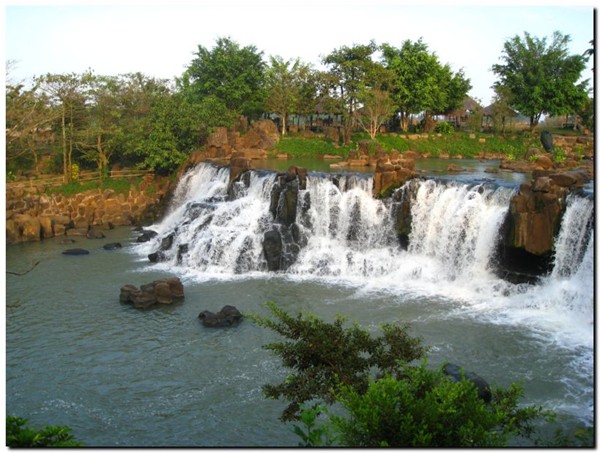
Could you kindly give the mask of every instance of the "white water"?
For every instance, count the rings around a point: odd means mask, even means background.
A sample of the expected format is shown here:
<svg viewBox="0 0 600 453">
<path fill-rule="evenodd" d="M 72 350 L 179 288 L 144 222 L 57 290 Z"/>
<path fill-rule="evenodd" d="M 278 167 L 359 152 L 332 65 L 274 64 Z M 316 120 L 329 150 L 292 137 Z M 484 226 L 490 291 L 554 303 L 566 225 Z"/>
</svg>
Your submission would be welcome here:
<svg viewBox="0 0 600 453">
<path fill-rule="evenodd" d="M 330 280 L 335 283 L 355 285 L 365 292 L 380 291 L 410 294 L 416 297 L 441 297 L 469 312 L 490 318 L 491 322 L 510 322 L 551 332 L 569 343 L 591 346 L 593 337 L 593 201 L 573 195 L 569 197 L 560 233 L 556 239 L 555 269 L 537 285 L 514 285 L 495 277 L 492 267 L 498 232 L 508 208 L 512 190 L 500 187 L 429 181 L 412 181 L 412 227 L 408 250 L 401 250 L 395 237 L 390 203 L 372 198 L 372 179 L 353 175 L 339 176 L 335 182 L 332 177 L 309 175 L 306 190 L 300 192 L 297 221 L 306 240 L 295 263 L 285 272 L 290 278 Z M 158 266 L 169 267 L 177 265 L 182 272 L 202 278 L 265 275 L 266 265 L 262 250 L 262 237 L 272 226 L 272 216 L 269 210 L 270 194 L 275 178 L 273 173 L 252 171 L 249 188 L 238 182 L 234 201 L 225 200 L 229 170 L 201 164 L 183 177 L 174 195 L 170 211 L 160 223 L 151 227 L 160 235 L 140 248 L 143 255 L 156 250 L 164 237 L 174 232 L 174 244 L 167 253 L 167 261 Z M 181 244 L 187 244 L 188 250 L 178 262 L 177 251 Z"/>
<path fill-rule="evenodd" d="M 520 327 L 535 339 L 573 352 L 572 369 L 565 372 L 591 378 L 593 367 L 594 311 L 593 201 L 573 195 L 568 200 L 567 207 L 557 239 L 554 271 L 536 284 L 512 284 L 497 277 L 493 272 L 494 252 L 499 232 L 513 192 L 510 188 L 429 181 L 412 181 L 412 227 L 408 250 L 401 249 L 394 234 L 391 203 L 371 197 L 372 179 L 345 175 L 336 184 L 331 177 L 309 175 L 306 191 L 300 191 L 297 222 L 306 240 L 295 263 L 284 274 L 292 280 L 319 280 L 329 284 L 355 287 L 358 295 L 366 300 L 373 294 L 393 295 L 400 304 L 417 300 L 435 300 L 447 305 L 447 318 L 470 318 L 479 323 Z M 176 233 L 173 247 L 167 253 L 168 259 L 156 267 L 169 269 L 176 265 L 179 272 L 199 280 L 269 277 L 262 251 L 262 237 L 272 226 L 272 216 L 269 211 L 270 191 L 275 179 L 274 174 L 253 172 L 248 189 L 239 183 L 236 200 L 226 201 L 228 170 L 202 164 L 183 178 L 176 192 L 171 210 L 162 222 L 149 228 L 160 233 L 156 239 L 140 247 L 141 255 L 157 250 L 162 238 L 172 232 Z M 177 248 L 188 243 L 189 250 L 178 265 Z M 307 193 L 310 197 L 310 206 L 306 205 Z"/>
</svg>

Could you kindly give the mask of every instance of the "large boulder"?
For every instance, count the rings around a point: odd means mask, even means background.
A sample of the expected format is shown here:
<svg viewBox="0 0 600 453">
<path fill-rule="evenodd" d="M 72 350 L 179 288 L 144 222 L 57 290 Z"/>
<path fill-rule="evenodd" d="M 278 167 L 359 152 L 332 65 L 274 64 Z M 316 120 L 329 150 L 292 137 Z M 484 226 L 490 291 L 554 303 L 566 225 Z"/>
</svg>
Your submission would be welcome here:
<svg viewBox="0 0 600 453">
<path fill-rule="evenodd" d="M 557 184 L 554 179 L 548 176 L 537 176 L 530 184 L 526 183 L 521 185 L 519 192 L 511 199 L 508 212 L 505 218 L 501 233 L 502 239 L 499 244 L 499 254 L 498 271 L 502 277 L 517 283 L 534 281 L 539 276 L 551 271 L 554 247 L 554 241 L 559 231 L 562 217 L 566 208 L 566 197 L 570 189 Z M 557 178 L 559 182 L 566 184 L 566 179 Z"/>
<path fill-rule="evenodd" d="M 263 241 L 263 251 L 267 264 L 268 271 L 277 271 L 281 269 L 283 246 L 281 235 L 278 229 L 274 228 L 264 234 Z"/>
<path fill-rule="evenodd" d="M 392 163 L 389 158 L 380 158 L 377 162 L 374 175 L 373 194 L 377 197 L 381 198 L 389 196 L 396 189 L 402 186 L 409 180 L 416 177 L 415 166 L 414 159 L 401 159 L 397 160 Z"/>
<path fill-rule="evenodd" d="M 179 278 L 175 277 L 170 277 L 162 279 L 156 280 L 150 283 L 142 285 L 139 289 L 135 285 L 128 284 L 121 287 L 120 295 L 119 299 L 121 303 L 130 303 L 136 308 L 148 308 L 156 304 L 171 304 L 176 301 L 180 300 L 184 298 L 184 288 Z"/>
<path fill-rule="evenodd" d="M 215 313 L 206 310 L 201 312 L 198 317 L 202 322 L 205 327 L 228 327 L 237 326 L 243 320 L 243 316 L 235 306 L 225 305 L 219 312 Z"/>
</svg>

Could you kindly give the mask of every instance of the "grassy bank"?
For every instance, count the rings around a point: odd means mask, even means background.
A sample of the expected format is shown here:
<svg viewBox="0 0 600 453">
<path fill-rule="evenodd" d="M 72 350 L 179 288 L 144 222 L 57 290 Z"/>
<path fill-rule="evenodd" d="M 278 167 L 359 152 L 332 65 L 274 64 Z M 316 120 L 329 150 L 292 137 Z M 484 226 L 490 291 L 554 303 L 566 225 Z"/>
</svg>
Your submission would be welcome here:
<svg viewBox="0 0 600 453">
<path fill-rule="evenodd" d="M 434 158 L 444 154 L 453 157 L 473 158 L 482 153 L 503 154 L 515 159 L 523 158 L 528 149 L 533 147 L 542 148 L 538 134 L 519 133 L 505 136 L 486 134 L 472 134 L 464 132 L 457 132 L 450 134 L 423 134 L 418 136 L 414 134 L 379 134 L 375 140 L 387 153 L 395 149 L 400 152 L 416 151 Z M 350 151 L 357 148 L 357 143 L 362 140 L 369 140 L 369 136 L 365 134 L 354 134 L 350 145 L 337 145 L 330 139 L 318 135 L 308 138 L 299 135 L 291 134 L 281 139 L 274 152 L 287 154 L 293 157 L 313 157 L 327 155 L 339 155 L 345 158 Z M 377 147 L 369 147 L 373 150 Z"/>
</svg>

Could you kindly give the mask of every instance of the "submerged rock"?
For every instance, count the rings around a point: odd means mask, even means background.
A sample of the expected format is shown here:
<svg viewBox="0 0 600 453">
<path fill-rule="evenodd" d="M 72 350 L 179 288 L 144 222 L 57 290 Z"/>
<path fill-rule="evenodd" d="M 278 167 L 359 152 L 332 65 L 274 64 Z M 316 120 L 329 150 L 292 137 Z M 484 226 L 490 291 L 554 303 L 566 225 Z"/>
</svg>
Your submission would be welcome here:
<svg viewBox="0 0 600 453">
<path fill-rule="evenodd" d="M 90 253 L 88 250 L 80 248 L 74 248 L 72 249 L 67 249 L 62 252 L 63 255 L 70 255 L 75 256 L 82 255 L 86 255 Z"/>
<path fill-rule="evenodd" d="M 472 382 L 478 390 L 478 396 L 487 403 L 491 402 L 492 395 L 491 392 L 490 387 L 486 380 L 475 373 L 463 370 L 462 368 L 457 365 L 450 363 L 446 363 L 443 367 L 443 372 L 450 377 L 451 380 L 455 382 L 460 382 L 463 378 Z"/>
</svg>

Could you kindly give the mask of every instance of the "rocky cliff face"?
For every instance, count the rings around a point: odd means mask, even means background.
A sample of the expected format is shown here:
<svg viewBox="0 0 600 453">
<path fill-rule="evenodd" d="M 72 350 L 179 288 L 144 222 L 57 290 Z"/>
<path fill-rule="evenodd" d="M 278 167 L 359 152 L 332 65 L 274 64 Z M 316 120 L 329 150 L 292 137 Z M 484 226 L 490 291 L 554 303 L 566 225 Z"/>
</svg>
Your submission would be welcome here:
<svg viewBox="0 0 600 453">
<path fill-rule="evenodd" d="M 502 240 L 500 246 L 500 254 L 504 269 L 510 273 L 529 273 L 542 274 L 550 270 L 554 244 L 566 206 L 566 197 L 570 192 L 581 188 L 589 179 L 584 172 L 568 172 L 536 171 L 533 175 L 531 183 L 522 184 L 519 191 L 511 200 L 509 210 L 503 228 Z"/>
<path fill-rule="evenodd" d="M 146 220 L 153 220 L 159 216 L 161 203 L 167 193 L 169 186 L 169 178 L 155 178 L 149 175 L 136 187 L 132 185 L 128 193 L 117 193 L 112 189 L 85 191 L 72 196 L 45 193 L 44 187 L 15 187 L 7 186 L 6 195 L 6 239 L 8 244 L 13 243 L 33 241 L 64 235 L 87 235 L 92 227 L 111 228 L 115 226 L 136 224 Z"/>
</svg>

